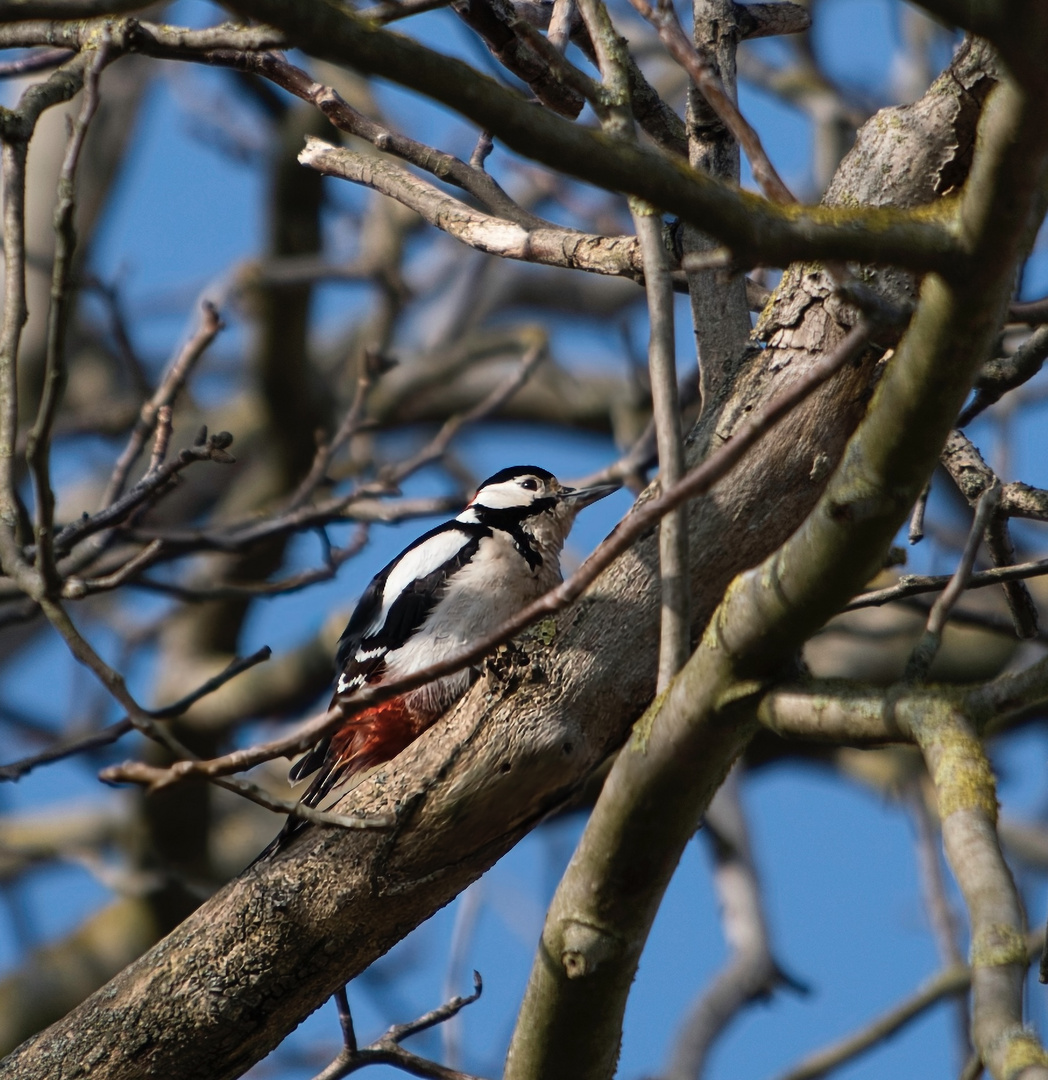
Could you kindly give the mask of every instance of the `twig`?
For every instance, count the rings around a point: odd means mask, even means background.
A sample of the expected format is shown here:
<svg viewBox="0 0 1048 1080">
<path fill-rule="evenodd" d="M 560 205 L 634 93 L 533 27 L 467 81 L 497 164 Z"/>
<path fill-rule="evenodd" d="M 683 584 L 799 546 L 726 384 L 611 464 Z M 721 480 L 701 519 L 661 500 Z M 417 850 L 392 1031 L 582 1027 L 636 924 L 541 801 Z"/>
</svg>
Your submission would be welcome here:
<svg viewBox="0 0 1048 1080">
<path fill-rule="evenodd" d="M 289 63 L 281 55 L 230 49 L 208 52 L 201 59 L 222 66 L 228 66 L 258 74 L 319 109 L 336 128 L 366 140 L 384 153 L 392 154 L 469 193 L 491 212 L 526 228 L 554 226 L 520 207 L 489 174 L 447 153 L 421 143 L 372 120 L 355 109 L 333 88 L 317 82 L 305 71 Z M 185 54 L 175 49 L 171 56 L 185 60 Z"/>
<path fill-rule="evenodd" d="M 629 0 L 634 8 L 656 28 L 660 38 L 677 61 L 686 71 L 699 91 L 745 152 L 750 163 L 754 178 L 769 200 L 783 205 L 796 203 L 796 199 L 781 179 L 764 150 L 758 135 L 745 119 L 723 85 L 709 61 L 703 57 L 684 33 L 672 4 L 666 0 L 657 0 L 657 7 L 653 8 L 647 0 Z"/>
<path fill-rule="evenodd" d="M 492 135 L 488 132 L 482 131 L 479 136 L 477 142 L 469 160 L 470 167 L 483 171 L 485 162 L 492 152 L 494 148 L 494 140 Z"/>
<path fill-rule="evenodd" d="M 998 401 L 1006 393 L 1024 384 L 1039 372 L 1048 356 L 1048 325 L 1040 325 L 1008 358 L 992 361 L 985 365 L 975 381 L 975 397 L 963 411 L 957 422 L 958 427 L 964 427 L 983 411 Z"/>
<path fill-rule="evenodd" d="M 214 305 L 205 300 L 201 306 L 201 325 L 172 361 L 154 394 L 142 407 L 126 448 L 117 461 L 101 502 L 102 510 L 111 508 L 123 492 L 129 472 L 153 430 L 160 408 L 173 404 L 197 362 L 222 328 L 223 324 Z"/>
<path fill-rule="evenodd" d="M 311 135 L 297 158 L 301 163 L 327 176 L 332 176 L 365 186 L 390 197 L 419 214 L 423 219 L 472 248 L 502 257 L 537 264 L 572 268 L 612 276 L 624 276 L 637 280 L 643 275 L 640 255 L 635 237 L 588 234 L 552 224 L 526 225 L 471 208 L 398 164 L 329 144 Z"/>
<path fill-rule="evenodd" d="M 234 659 L 222 671 L 206 680 L 198 687 L 173 703 L 154 710 L 149 710 L 149 715 L 156 719 L 173 719 L 182 715 L 200 700 L 219 689 L 238 675 L 271 658 L 272 652 L 269 646 L 264 646 L 246 657 Z"/>
<path fill-rule="evenodd" d="M 364 413 L 368 395 L 374 383 L 375 373 L 369 357 L 364 355 L 353 400 L 335 434 L 330 441 L 319 446 L 309 471 L 286 504 L 286 509 L 293 510 L 307 503 L 320 484 L 324 481 L 331 463 L 338 452 L 360 429 L 364 421 Z"/>
<path fill-rule="evenodd" d="M 91 291 L 98 295 L 105 307 L 109 320 L 109 327 L 119 356 L 123 363 L 134 390 L 140 398 L 149 396 L 152 389 L 143 364 L 133 345 L 126 319 L 119 287 L 115 282 L 107 282 L 90 273 L 81 273 L 79 284 L 82 290 Z"/>
<path fill-rule="evenodd" d="M 813 1054 L 779 1077 L 778 1080 L 816 1080 L 881 1043 L 943 1000 L 967 991 L 971 985 L 972 971 L 969 966 L 962 964 L 946 968 L 930 979 L 910 997 L 886 1012 L 862 1029 Z M 1026 939 L 1030 961 L 1042 948 L 1043 934 L 1032 934 Z"/>
<path fill-rule="evenodd" d="M 631 209 L 644 261 L 650 328 L 648 357 L 661 484 L 666 490 L 679 482 L 685 471 L 677 388 L 673 290 L 663 241 L 660 216 L 631 200 Z M 666 688 L 690 655 L 691 629 L 688 578 L 688 537 L 686 508 L 679 507 L 663 518 L 660 524 L 659 551 L 661 614 L 657 693 Z"/>
<path fill-rule="evenodd" d="M 115 570 L 100 577 L 84 579 L 71 575 L 63 582 L 62 593 L 63 599 L 80 599 L 89 595 L 117 588 L 129 582 L 140 572 L 155 562 L 163 549 L 163 541 L 153 540 Z"/>
<path fill-rule="evenodd" d="M 484 908 L 484 881 L 475 881 L 459 895 L 456 907 L 454 922 L 448 948 L 448 958 L 444 979 L 443 995 L 449 1000 L 452 996 L 453 988 L 460 983 L 467 968 L 466 962 L 479 920 Z M 459 1068 L 461 1056 L 461 1020 L 457 1017 L 451 1017 L 441 1027 L 442 1046 L 444 1058 L 450 1068 Z"/>
<path fill-rule="evenodd" d="M 527 381 L 537 366 L 547 355 L 547 342 L 543 339 L 530 347 L 524 354 L 515 369 L 483 399 L 467 412 L 448 419 L 429 443 L 413 455 L 391 468 L 380 473 L 380 481 L 392 485 L 399 485 L 406 477 L 425 465 L 443 456 L 455 435 L 465 426 L 483 419 L 498 411 Z"/>
<path fill-rule="evenodd" d="M 254 517 L 209 530 L 163 528 L 149 529 L 137 528 L 126 532 L 130 539 L 148 541 L 162 539 L 168 554 L 173 557 L 204 551 L 238 553 L 266 540 L 338 522 L 386 523 L 439 514 L 452 509 L 461 509 L 461 501 L 452 495 L 385 502 L 373 496 L 384 488 L 376 484 L 329 500 L 262 520 Z"/>
<path fill-rule="evenodd" d="M 402 19 L 447 6 L 452 0 L 386 0 L 386 2 L 361 10 L 360 16 L 384 25 Z"/>
<path fill-rule="evenodd" d="M 164 726 L 155 724 L 153 714 L 139 705 L 127 689 L 124 678 L 103 660 L 80 634 L 59 603 L 45 597 L 40 599 L 40 606 L 51 623 L 63 638 L 74 657 L 90 669 L 109 692 L 127 711 L 126 720 L 136 729 L 165 747 L 180 760 L 169 770 L 160 769 L 138 762 L 129 762 L 103 770 L 99 775 L 106 782 L 130 781 L 147 784 L 152 791 L 171 782 L 168 773 L 177 773 L 181 767 L 198 763 L 199 759 Z M 208 776 L 214 783 L 278 813 L 296 815 L 314 823 L 331 824 L 354 828 L 388 828 L 394 823 L 387 814 L 361 818 L 318 810 L 295 801 L 284 800 L 271 795 L 252 782 L 238 778 Z"/>
<path fill-rule="evenodd" d="M 60 65 L 71 58 L 72 54 L 68 49 L 40 49 L 25 56 L 0 63 L 0 79 L 15 78 L 48 70 Z"/>
<path fill-rule="evenodd" d="M 667 104 L 648 81 L 640 67 L 627 50 L 624 60 L 634 118 L 645 131 L 662 149 L 675 156 L 687 159 L 687 136 L 683 122 L 674 109 Z M 558 39 L 549 35 L 544 39 L 529 36 L 522 23 L 536 29 L 553 26 L 553 7 L 547 4 L 533 3 L 528 0 L 514 0 L 514 8 L 519 20 L 513 26 L 516 33 L 526 37 L 558 78 L 578 79 L 574 65 L 563 66 L 555 58 L 564 50 L 558 49 Z M 591 62 L 596 63 L 596 50 L 575 3 L 576 13 L 572 18 L 570 27 L 571 39 Z M 575 87 L 586 96 L 580 81 Z"/>
<path fill-rule="evenodd" d="M 153 449 L 147 474 L 155 473 L 161 466 L 165 460 L 173 431 L 172 422 L 172 407 L 166 404 L 157 409 Z"/>
<path fill-rule="evenodd" d="M 347 718 L 378 703 L 455 672 L 479 660 L 541 618 L 555 614 L 573 602 L 612 563 L 672 509 L 704 493 L 727 474 L 749 449 L 801 402 L 868 346 L 870 327 L 861 320 L 836 347 L 737 429 L 730 439 L 672 488 L 635 508 L 569 578 L 506 621 L 492 633 L 437 663 L 397 680 L 360 690 L 353 699 L 314 718 L 290 735 L 205 761 L 183 761 L 173 768 L 180 770 L 177 779 L 193 774 L 221 776 L 248 769 L 266 761 L 304 751 L 343 724 Z"/>
<path fill-rule="evenodd" d="M 966 543 L 956 570 L 949 583 L 937 599 L 929 614 L 925 630 L 913 651 L 907 664 L 904 679 L 909 682 L 918 682 L 924 680 L 941 644 L 942 633 L 950 612 L 968 585 L 974 563 L 988 525 L 1000 502 L 1001 488 L 999 484 L 995 484 L 984 492 L 980 497 Z"/>
<path fill-rule="evenodd" d="M 1005 594 L 1016 635 L 1021 639 L 1029 640 L 1037 636 L 1039 628 L 1038 610 L 1033 598 L 1023 581 L 1015 580 L 1003 584 Z M 1010 565 L 1015 562 L 1015 551 L 1006 518 L 998 512 L 990 521 L 986 534 L 987 549 L 995 566 Z"/>
<path fill-rule="evenodd" d="M 122 523 L 137 509 L 164 490 L 179 473 L 196 461 L 210 461 L 222 464 L 232 464 L 235 460 L 227 451 L 234 437 L 226 431 L 207 436 L 205 428 L 203 439 L 193 446 L 184 448 L 174 460 L 161 465 L 154 471 L 148 473 L 122 497 L 108 503 L 105 508 L 66 527 L 54 538 L 55 553 L 62 556 L 87 537 Z"/>
<path fill-rule="evenodd" d="M 911 545 L 919 543 L 924 537 L 924 523 L 931 487 L 930 483 L 925 486 L 917 500 L 912 513 L 908 531 L 908 540 Z"/>
<path fill-rule="evenodd" d="M 63 741 L 39 753 L 5 765 L 0 765 L 0 781 L 16 781 L 38 766 L 111 744 L 135 728 L 128 716 L 98 731 Z M 223 671 L 207 680 L 194 690 L 175 702 L 156 710 L 142 710 L 155 719 L 172 719 L 185 713 L 193 704 L 215 691 L 241 673 L 270 658 L 271 650 L 267 645 L 247 657 L 235 659 Z"/>
<path fill-rule="evenodd" d="M 54 218 L 55 243 L 47 324 L 43 386 L 36 417 L 26 441 L 26 460 L 32 480 L 35 505 L 36 567 L 43 589 L 53 597 L 61 588 L 53 547 L 54 499 L 50 474 L 51 433 L 67 379 L 65 343 L 69 312 L 69 291 L 72 262 L 77 242 L 75 222 L 76 200 L 75 177 L 88 127 L 97 109 L 99 76 L 112 56 L 106 36 L 95 52 L 84 78 L 83 99 L 77 118 L 71 129 L 57 184 L 57 196 Z"/>
<path fill-rule="evenodd" d="M 570 120 L 576 119 L 585 104 L 576 80 L 564 77 L 558 65 L 551 64 L 549 54 L 561 56 L 544 38 L 540 42 L 532 27 L 519 20 L 510 0 L 454 0 L 453 7 L 456 14 L 481 37 L 494 57 L 509 71 L 524 82 L 543 105 Z"/>
<path fill-rule="evenodd" d="M 630 199 L 630 209 L 642 256 L 650 326 L 648 364 L 653 403 L 653 415 L 662 487 L 664 491 L 680 481 L 685 469 L 677 388 L 673 290 L 668 257 L 662 238 L 662 220 L 655 208 L 637 199 Z M 659 542 L 660 602 L 660 637 L 657 684 L 659 694 L 667 687 L 691 654 L 687 524 L 685 507 L 678 507 L 661 518 Z M 609 134 L 628 142 L 636 143 L 624 49 L 616 34 L 605 6 L 592 0 L 578 0 L 579 9 L 594 47 L 609 105 L 601 123 Z"/>
<path fill-rule="evenodd" d="M 363 817 L 318 809 L 304 804 L 299 800 L 286 800 L 272 794 L 252 782 L 239 778 L 207 776 L 207 780 L 276 813 L 298 817 L 312 824 L 331 825 L 355 829 L 384 829 L 392 827 L 395 823 L 394 815 L 374 815 Z M 138 761 L 128 761 L 102 769 L 98 777 L 107 784 L 131 783 L 139 785 L 152 793 L 169 786 L 177 780 L 181 771 L 178 766 L 192 764 L 192 758 L 175 763 L 169 770 Z"/>
<path fill-rule="evenodd" d="M 210 587 L 192 587 L 150 579 L 140 579 L 131 583 L 134 587 L 177 597 L 188 602 L 202 602 L 250 597 L 269 597 L 289 594 L 333 578 L 343 564 L 361 552 L 366 544 L 369 534 L 368 526 L 360 525 L 355 533 L 351 543 L 342 548 L 332 548 L 327 551 L 323 567 L 303 571 L 277 581 L 246 584 L 229 584 Z M 113 587 L 110 583 L 112 577 L 88 580 L 83 583 L 86 593 Z M 152 543 L 162 548 L 164 542 L 157 540 Z"/>
<path fill-rule="evenodd" d="M 1009 305 L 1008 312 L 1009 319 L 1033 326 L 1048 322 L 1048 296 L 1034 301 L 1024 302 L 1015 302 Z"/>
<path fill-rule="evenodd" d="M 991 487 L 1000 483 L 996 474 L 984 461 L 978 449 L 962 432 L 956 430 L 951 433 L 941 456 L 941 463 L 971 506 L 975 507 L 982 494 Z M 997 511 L 991 519 L 986 532 L 987 549 L 995 566 L 1009 565 L 1016 560 L 1006 518 L 1009 508 L 1012 485 L 1002 488 L 1001 500 Z M 1029 591 L 1021 581 L 1011 581 L 1003 585 L 1016 635 L 1027 640 L 1037 635 L 1038 628 L 1037 608 Z"/>
<path fill-rule="evenodd" d="M 341 1053 L 313 1080 L 338 1080 L 371 1064 L 388 1064 L 417 1076 L 443 1080 L 477 1080 L 468 1074 L 446 1067 L 405 1050 L 400 1044 L 406 1038 L 445 1022 L 453 1017 L 465 1007 L 479 999 L 483 988 L 483 982 L 478 972 L 473 972 L 475 992 L 467 997 L 456 997 L 441 1006 L 406 1024 L 392 1026 L 376 1041 L 363 1048 L 358 1047 L 345 987 L 335 994 L 344 1044 Z"/>
<path fill-rule="evenodd" d="M 904 575 L 896 585 L 859 594 L 842 610 L 851 611 L 866 607 L 875 606 L 943 589 L 953 580 L 954 575 Z M 966 588 L 974 589 L 1048 574 L 1048 558 L 971 573 Z"/>
<path fill-rule="evenodd" d="M 607 105 L 599 83 L 569 61 L 564 54 L 564 49 L 560 48 L 546 36 L 542 35 L 527 20 L 517 20 L 512 23 L 513 32 L 533 49 L 547 66 L 550 73 L 588 103 L 599 119 L 603 119 Z M 591 58 L 594 51 L 590 48 Z"/>
<path fill-rule="evenodd" d="M 15 111 L 0 115 L 3 120 L 2 175 L 0 195 L 3 217 L 4 282 L 3 325 L 0 335 L 0 558 L 4 571 L 29 597 L 38 591 L 41 584 L 38 574 L 30 567 L 18 543 L 17 526 L 26 523 L 25 509 L 18 494 L 14 468 L 18 423 L 17 365 L 23 325 L 26 319 L 25 176 L 28 143 L 40 115 L 48 107 L 70 99 L 80 88 L 94 55 L 87 52 L 74 57 L 54 72 L 45 83 L 32 85 L 22 95 Z"/>
<path fill-rule="evenodd" d="M 109 693 L 127 711 L 127 719 L 138 731 L 164 746 L 176 757 L 192 757 L 192 753 L 165 727 L 155 723 L 147 710 L 140 706 L 128 690 L 123 676 L 104 661 L 80 633 L 60 602 L 49 597 L 41 597 L 39 601 L 41 609 L 51 624 L 63 639 L 73 657 L 90 670 Z"/>
<path fill-rule="evenodd" d="M 554 0 L 547 33 L 547 39 L 554 48 L 563 53 L 567 46 L 576 12 L 575 0 Z"/>
</svg>

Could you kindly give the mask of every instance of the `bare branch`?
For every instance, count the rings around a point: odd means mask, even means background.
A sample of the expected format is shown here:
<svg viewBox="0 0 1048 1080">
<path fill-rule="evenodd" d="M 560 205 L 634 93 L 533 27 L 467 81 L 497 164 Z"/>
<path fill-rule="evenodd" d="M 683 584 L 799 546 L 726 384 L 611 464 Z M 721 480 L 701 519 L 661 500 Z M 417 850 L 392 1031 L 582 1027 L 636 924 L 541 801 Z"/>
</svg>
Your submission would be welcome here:
<svg viewBox="0 0 1048 1080">
<path fill-rule="evenodd" d="M 954 575 L 923 576 L 919 575 L 903 575 L 896 585 L 861 593 L 842 610 L 849 611 L 872 606 L 876 606 L 929 592 L 940 591 L 953 580 Z M 972 573 L 968 580 L 967 588 L 974 589 L 1009 581 L 1041 576 L 1048 573 L 1048 559 L 1044 559 Z"/>
<path fill-rule="evenodd" d="M 112 57 L 107 40 L 104 36 L 102 43 L 95 51 L 84 77 L 83 101 L 76 120 L 72 127 L 59 176 L 54 222 L 55 240 L 43 386 L 36 418 L 26 440 L 26 459 L 33 482 L 35 510 L 36 569 L 43 589 L 52 597 L 61 587 L 55 560 L 53 528 L 55 503 L 50 474 L 51 434 L 67 378 L 65 347 L 70 298 L 69 290 L 73 256 L 77 241 L 75 220 L 76 200 L 75 178 L 87 130 L 98 106 L 98 83 L 102 70 Z"/>
<path fill-rule="evenodd" d="M 135 725 L 126 717 L 100 730 L 64 740 L 42 752 L 5 765 L 0 765 L 0 780 L 16 781 L 39 766 L 109 745 L 134 729 Z M 266 645 L 249 656 L 233 660 L 223 671 L 202 683 L 199 687 L 174 703 L 156 710 L 143 710 L 154 719 L 172 719 L 182 715 L 198 701 L 217 690 L 241 673 L 270 658 L 272 650 Z"/>
<path fill-rule="evenodd" d="M 428 222 L 475 249 L 506 258 L 639 279 L 643 276 L 642 260 L 634 236 L 604 237 L 551 226 L 527 228 L 513 221 L 496 217 L 474 210 L 399 166 L 309 137 L 305 148 L 299 155 L 299 161 L 325 175 L 334 176 L 364 185 L 391 197 L 414 210 Z"/>
<path fill-rule="evenodd" d="M 470 1075 L 417 1056 L 400 1045 L 405 1038 L 443 1023 L 457 1015 L 463 1008 L 479 999 L 484 985 L 478 972 L 473 972 L 475 992 L 467 997 L 456 997 L 411 1022 L 390 1027 L 379 1039 L 363 1048 L 358 1048 L 345 988 L 336 993 L 344 1042 L 343 1050 L 330 1065 L 319 1073 L 313 1080 L 338 1080 L 371 1064 L 389 1064 L 413 1075 L 437 1080 L 477 1080 Z"/>
<path fill-rule="evenodd" d="M 942 632 L 951 610 L 967 587 L 972 573 L 974 562 L 988 526 L 1000 502 L 1002 488 L 996 483 L 980 496 L 970 531 L 956 570 L 950 582 L 937 599 L 929 614 L 925 631 L 915 647 L 908 663 L 905 676 L 906 681 L 924 681 L 941 644 Z"/>
<path fill-rule="evenodd" d="M 1039 372 L 1048 356 L 1048 325 L 1040 325 L 1008 358 L 992 361 L 985 365 L 975 384 L 976 392 L 975 397 L 958 418 L 958 427 L 964 427 L 986 409 L 998 401 L 1005 394 L 1030 380 Z"/>
<path fill-rule="evenodd" d="M 975 507 L 984 492 L 994 486 L 1000 487 L 1000 481 L 983 460 L 977 448 L 959 431 L 954 430 L 948 439 L 941 457 L 942 464 L 971 506 Z M 1009 485 L 1002 489 L 998 511 L 991 519 L 986 532 L 987 547 L 995 566 L 1001 567 L 1015 562 L 1015 554 L 1007 523 L 1007 515 L 1013 502 L 1010 497 L 1015 485 Z M 1026 586 L 1020 581 L 1004 582 L 1004 590 L 1017 636 L 1030 639 L 1037 634 L 1038 626 L 1037 608 Z"/>
<path fill-rule="evenodd" d="M 116 464 L 102 500 L 102 509 L 111 509 L 123 492 L 129 472 L 153 432 L 161 408 L 172 406 L 202 355 L 223 327 L 218 310 L 206 299 L 201 306 L 201 323 L 199 328 L 173 359 L 153 396 L 143 405 L 127 445 Z M 74 540 L 65 539 L 68 546 L 83 537 L 78 536 Z"/>
<path fill-rule="evenodd" d="M 72 58 L 68 49 L 41 49 L 26 56 L 0 63 L 0 79 L 7 78 L 19 78 L 26 75 L 48 70 L 60 65 Z"/>
<path fill-rule="evenodd" d="M 4 5 L 0 18 L 0 22 L 11 22 L 34 19 L 80 20 L 138 10 L 149 6 L 147 0 L 10 0 Z"/>
<path fill-rule="evenodd" d="M 1018 1058 L 1030 1066 L 1027 1076 L 1048 1076 L 1047 1057 L 1037 1037 L 1023 1027 L 1023 983 L 1028 961 L 1022 906 L 1001 851 L 996 831 L 997 802 L 994 775 L 980 743 L 965 717 L 944 701 L 917 714 L 913 730 L 935 784 L 945 852 L 968 909 L 971 931 L 972 1042 L 993 1076 L 1007 1075 Z"/>
<path fill-rule="evenodd" d="M 222 431 L 208 436 L 205 429 L 199 442 L 181 450 L 175 459 L 158 466 L 156 470 L 147 474 L 125 495 L 108 504 L 105 508 L 66 527 L 55 537 L 54 545 L 56 554 L 65 555 L 84 539 L 125 522 L 134 512 L 164 491 L 175 477 L 195 462 L 208 461 L 223 464 L 232 464 L 236 460 L 226 451 L 234 439 L 230 433 Z"/>
<path fill-rule="evenodd" d="M 673 294 L 662 236 L 661 219 L 647 208 L 633 205 L 632 212 L 644 259 L 650 325 L 649 360 L 661 486 L 668 490 L 679 482 L 685 471 L 677 387 Z M 680 508 L 665 515 L 660 524 L 660 575 L 661 609 L 659 668 L 657 691 L 662 692 L 685 662 L 691 650 L 691 622 L 687 581 L 688 567 L 687 525 L 684 510 Z"/>
<path fill-rule="evenodd" d="M 816 1080 L 882 1044 L 886 1039 L 923 1015 L 944 1000 L 965 993 L 972 984 L 972 969 L 964 964 L 957 964 L 946 968 L 926 981 L 914 994 L 851 1035 L 811 1055 L 780 1076 L 777 1080 Z M 1041 946 L 1043 936 L 1036 933 L 1028 938 L 1028 954 L 1031 960 Z"/>
<path fill-rule="evenodd" d="M 32 597 L 43 584 L 37 573 L 29 567 L 16 538 L 16 523 L 25 524 L 25 512 L 17 492 L 14 469 L 18 416 L 17 366 L 22 330 L 27 318 L 25 270 L 25 169 L 28 143 L 40 115 L 47 108 L 70 99 L 80 88 L 94 57 L 89 52 L 74 57 L 53 73 L 45 83 L 32 85 L 23 93 L 16 110 L 4 113 L 0 127 L 3 136 L 2 169 L 3 244 L 5 263 L 2 331 L 0 335 L 0 561 L 6 574 L 17 581 L 20 588 Z"/>
<path fill-rule="evenodd" d="M 857 207 L 788 208 L 775 206 L 687 168 L 646 147 L 615 143 L 549 112 L 535 109 L 522 97 L 460 63 L 402 37 L 375 30 L 344 10 L 326 6 L 303 8 L 286 0 L 236 0 L 236 9 L 294 31 L 296 43 L 316 56 L 349 63 L 362 73 L 377 74 L 428 95 L 458 111 L 514 149 L 534 159 L 605 188 L 633 194 L 710 232 L 732 247 L 740 259 L 779 265 L 801 258 L 852 259 L 867 262 L 893 262 L 915 269 L 934 268 L 952 276 L 965 273 L 968 265 L 952 232 L 941 223 L 948 212 L 943 206 L 909 211 L 878 208 L 872 220 L 870 211 Z"/>
<path fill-rule="evenodd" d="M 630 0 L 635 9 L 657 29 L 659 36 L 674 57 L 685 69 L 710 106 L 724 123 L 746 154 L 750 162 L 754 178 L 771 201 L 785 205 L 793 204 L 797 201 L 781 179 L 768 157 L 756 132 L 745 119 L 708 60 L 702 56 L 685 34 L 671 3 L 660 0 L 656 9 L 646 0 Z"/>
</svg>

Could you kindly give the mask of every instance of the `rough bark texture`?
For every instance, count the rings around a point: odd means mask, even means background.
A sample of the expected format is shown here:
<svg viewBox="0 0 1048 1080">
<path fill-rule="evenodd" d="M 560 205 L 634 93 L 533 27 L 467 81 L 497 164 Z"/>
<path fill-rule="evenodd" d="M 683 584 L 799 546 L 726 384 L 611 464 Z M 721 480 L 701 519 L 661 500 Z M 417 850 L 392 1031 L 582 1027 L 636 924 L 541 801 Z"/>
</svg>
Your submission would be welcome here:
<svg viewBox="0 0 1048 1080">
<path fill-rule="evenodd" d="M 243 873 L 153 949 L 63 1020 L 7 1058 L 4 1078 L 102 1076 L 112 1080 L 150 1075 L 220 1078 L 238 1076 L 345 981 L 360 971 L 471 882 L 572 791 L 623 739 L 654 688 L 658 611 L 655 537 L 649 536 L 605 575 L 587 596 L 518 652 L 508 651 L 451 716 L 353 794 L 356 813 L 394 813 L 398 824 L 388 831 L 307 830 L 290 850 Z M 732 577 L 772 552 L 810 512 L 864 407 L 875 356 L 842 373 L 792 415 L 712 493 L 694 504 L 690 518 L 695 624 L 704 623 Z M 840 338 L 846 314 L 834 310 L 816 274 L 802 268 L 791 273 L 761 327 L 769 348 L 750 351 L 720 415 L 709 414 L 689 441 L 689 459 L 694 461 Z M 891 162 L 936 153 L 954 185 L 967 168 L 968 153 L 957 122 L 972 99 L 961 79 L 939 81 L 909 125 L 900 125 L 890 140 L 893 158 L 864 138 L 841 170 L 837 191 L 885 194 Z M 907 205 L 928 199 L 927 177 L 910 174 L 884 197 Z M 976 71 L 986 58 L 969 50 L 954 64 Z"/>
</svg>

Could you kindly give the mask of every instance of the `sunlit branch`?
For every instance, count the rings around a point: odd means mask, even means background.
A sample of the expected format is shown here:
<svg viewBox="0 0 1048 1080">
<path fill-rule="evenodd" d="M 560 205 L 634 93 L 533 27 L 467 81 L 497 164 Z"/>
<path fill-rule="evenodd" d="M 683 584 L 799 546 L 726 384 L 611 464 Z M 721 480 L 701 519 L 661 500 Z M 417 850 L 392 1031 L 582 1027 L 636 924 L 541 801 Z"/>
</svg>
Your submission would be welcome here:
<svg viewBox="0 0 1048 1080">
<path fill-rule="evenodd" d="M 638 279 L 643 277 L 642 260 L 635 238 L 628 236 L 600 236 L 552 226 L 528 227 L 475 210 L 397 165 L 343 148 L 337 148 L 311 136 L 299 157 L 300 162 L 328 176 L 334 176 L 360 184 L 393 198 L 416 212 L 431 224 L 473 248 L 500 257 Z"/>
</svg>

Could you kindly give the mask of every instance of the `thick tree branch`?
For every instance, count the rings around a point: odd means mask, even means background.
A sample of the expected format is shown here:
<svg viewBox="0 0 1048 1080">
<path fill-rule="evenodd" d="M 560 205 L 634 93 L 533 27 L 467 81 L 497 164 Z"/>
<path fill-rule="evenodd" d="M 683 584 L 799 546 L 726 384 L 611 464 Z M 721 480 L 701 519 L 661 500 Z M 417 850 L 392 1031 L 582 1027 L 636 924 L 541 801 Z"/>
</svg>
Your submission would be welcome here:
<svg viewBox="0 0 1048 1080">
<path fill-rule="evenodd" d="M 971 933 L 972 1043 L 994 1080 L 1005 1080 L 1020 1073 L 1029 1080 L 1048 1077 L 1048 1056 L 1035 1035 L 1023 1027 L 1023 983 L 1028 962 L 1022 906 L 996 834 L 997 799 L 993 774 L 981 746 L 965 718 L 944 702 L 921 712 L 913 729 L 935 784 L 945 853 L 968 907 Z"/>
<path fill-rule="evenodd" d="M 801 527 L 762 567 L 736 578 L 714 615 L 703 641 L 672 685 L 636 726 L 631 741 L 612 766 L 578 848 L 551 905 L 507 1064 L 508 1080 L 611 1076 L 614 1070 L 625 1003 L 654 914 L 682 851 L 715 787 L 750 736 L 755 697 L 767 677 L 874 571 L 929 475 L 1007 302 L 1010 273 L 1022 253 L 1048 150 L 1048 135 L 1035 129 L 1037 106 L 1015 83 L 1002 82 L 983 120 L 983 143 L 962 201 L 962 216 L 975 249 L 984 252 L 983 273 L 954 287 L 934 276 L 926 279 L 916 314 L 821 502 Z M 1011 1001 L 987 1023 L 999 1040 L 1007 1033 L 1001 1015 L 1011 1015 Z M 701 782 L 695 780 L 693 762 L 706 764 Z M 988 1036 L 985 1029 L 975 1039 L 984 1048 Z"/>
</svg>

